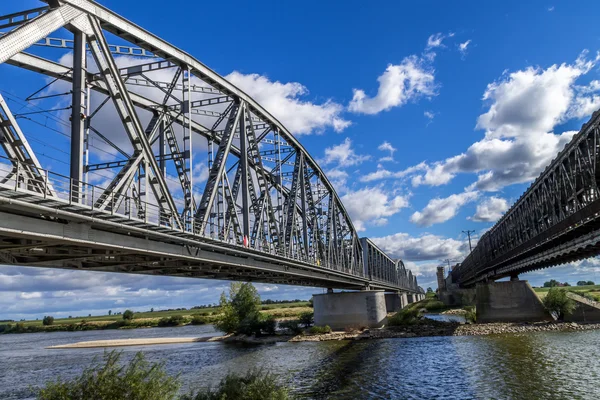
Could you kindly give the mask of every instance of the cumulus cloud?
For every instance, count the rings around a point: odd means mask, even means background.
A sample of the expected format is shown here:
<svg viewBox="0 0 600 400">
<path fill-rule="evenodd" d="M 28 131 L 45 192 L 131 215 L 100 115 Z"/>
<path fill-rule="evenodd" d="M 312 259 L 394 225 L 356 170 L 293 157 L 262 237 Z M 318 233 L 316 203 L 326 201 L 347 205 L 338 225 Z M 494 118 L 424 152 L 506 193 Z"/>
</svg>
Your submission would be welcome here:
<svg viewBox="0 0 600 400">
<path fill-rule="evenodd" d="M 274 82 L 264 76 L 257 74 L 245 74 L 235 71 L 225 76 L 226 79 L 246 92 L 284 124 L 293 134 L 307 134 L 320 132 L 327 128 L 332 128 L 337 132 L 341 132 L 351 124 L 340 115 L 345 108 L 341 105 L 330 100 L 320 104 L 315 104 L 302 98 L 308 94 L 308 89 L 303 85 L 297 82 L 282 83 L 278 81 Z"/>
<path fill-rule="evenodd" d="M 441 223 L 449 220 L 455 216 L 461 207 L 467 203 L 475 200 L 478 196 L 478 192 L 464 192 L 459 194 L 454 194 L 445 198 L 436 198 L 429 201 L 425 208 L 412 214 L 410 221 L 420 226 L 428 227 L 434 224 Z"/>
<path fill-rule="evenodd" d="M 507 200 L 499 197 L 490 197 L 485 199 L 477 205 L 476 211 L 471 220 L 479 222 L 495 222 L 508 210 L 509 206 Z"/>
<path fill-rule="evenodd" d="M 504 73 L 501 78 L 487 86 L 482 99 L 490 106 L 477 120 L 476 128 L 485 131 L 484 138 L 474 143 L 464 153 L 415 168 L 411 182 L 415 186 L 425 185 L 436 186 L 448 184 L 458 173 L 474 173 L 477 178 L 470 190 L 495 191 L 512 184 L 528 182 L 536 178 L 556 155 L 572 138 L 576 131 L 554 133 L 555 127 L 571 119 L 587 117 L 600 103 L 600 97 L 594 93 L 600 88 L 600 83 L 593 81 L 587 86 L 575 85 L 578 79 L 589 72 L 598 61 L 598 57 L 589 60 L 585 51 L 574 63 L 555 64 L 545 69 L 538 67 L 529 67 L 518 71 Z M 379 180 L 395 175 L 379 173 Z"/>
<path fill-rule="evenodd" d="M 363 114 L 376 114 L 380 112 L 389 110 L 394 107 L 402 106 L 408 102 L 423 97 L 431 97 L 436 95 L 437 86 L 435 82 L 435 72 L 428 58 L 422 58 L 414 55 L 405 58 L 399 65 L 389 64 L 383 74 L 378 77 L 379 86 L 377 94 L 373 97 L 368 96 L 363 89 L 354 89 L 353 97 L 348 107 L 351 112 Z"/>
<path fill-rule="evenodd" d="M 388 236 L 371 238 L 376 244 L 393 258 L 399 258 L 408 261 L 427 261 L 449 259 L 462 260 L 468 252 L 468 244 L 467 242 L 432 234 L 426 234 L 416 237 L 412 236 L 407 233 L 397 233 Z"/>
<path fill-rule="evenodd" d="M 379 226 L 387 224 L 387 218 L 397 213 L 403 208 L 408 207 L 409 203 L 408 196 L 392 195 L 377 187 L 372 188 L 365 188 L 355 191 L 351 191 L 342 196 L 341 200 L 349 214 L 354 224 L 357 231 L 364 231 L 367 225 L 373 225 Z"/>
<path fill-rule="evenodd" d="M 325 149 L 325 158 L 321 161 L 325 164 L 330 164 L 334 163 L 341 167 L 348 167 L 360 164 L 371 157 L 368 155 L 358 155 L 352 147 L 352 142 L 350 138 L 347 138 L 341 143 Z"/>
</svg>

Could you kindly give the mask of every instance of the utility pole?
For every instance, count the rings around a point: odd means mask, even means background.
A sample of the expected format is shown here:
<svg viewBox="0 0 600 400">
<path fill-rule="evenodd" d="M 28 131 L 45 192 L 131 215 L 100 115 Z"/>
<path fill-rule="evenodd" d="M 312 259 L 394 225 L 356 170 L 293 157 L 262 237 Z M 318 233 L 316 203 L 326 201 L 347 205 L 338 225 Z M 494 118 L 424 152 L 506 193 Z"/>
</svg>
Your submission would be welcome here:
<svg viewBox="0 0 600 400">
<path fill-rule="evenodd" d="M 471 252 L 472 252 L 471 236 L 470 238 L 471 233 L 475 233 L 475 230 L 468 230 L 464 231 L 461 231 L 466 234 L 467 234 L 469 242 L 470 253 Z"/>
</svg>

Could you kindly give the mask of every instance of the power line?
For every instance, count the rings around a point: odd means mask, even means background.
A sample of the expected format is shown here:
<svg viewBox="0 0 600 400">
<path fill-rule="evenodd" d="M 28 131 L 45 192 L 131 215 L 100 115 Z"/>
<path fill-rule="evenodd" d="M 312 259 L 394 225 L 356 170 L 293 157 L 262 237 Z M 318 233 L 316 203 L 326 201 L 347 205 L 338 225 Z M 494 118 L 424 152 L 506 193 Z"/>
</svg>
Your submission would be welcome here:
<svg viewBox="0 0 600 400">
<path fill-rule="evenodd" d="M 470 253 L 471 251 L 472 253 L 471 233 L 475 233 L 475 230 L 469 230 L 463 231 L 465 230 L 461 231 L 466 234 L 467 234 L 469 242 Z"/>
</svg>

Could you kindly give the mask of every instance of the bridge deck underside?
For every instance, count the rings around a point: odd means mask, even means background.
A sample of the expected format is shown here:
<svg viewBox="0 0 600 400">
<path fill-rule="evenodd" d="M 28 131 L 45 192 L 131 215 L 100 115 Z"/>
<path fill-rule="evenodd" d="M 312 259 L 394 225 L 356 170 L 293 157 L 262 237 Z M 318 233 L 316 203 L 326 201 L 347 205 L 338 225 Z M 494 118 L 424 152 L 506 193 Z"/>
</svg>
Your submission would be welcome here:
<svg viewBox="0 0 600 400">
<path fill-rule="evenodd" d="M 0 263 L 27 266 L 179 277 L 250 281 L 257 282 L 357 290 L 368 286 L 373 289 L 396 290 L 401 289 L 385 282 L 371 281 L 340 271 L 320 269 L 313 265 L 248 249 L 240 250 L 239 246 L 203 238 L 201 242 L 191 235 L 155 225 L 147 225 L 137 220 L 131 220 L 119 215 L 108 215 L 73 204 L 66 204 L 10 190 L 0 187 Z"/>
</svg>

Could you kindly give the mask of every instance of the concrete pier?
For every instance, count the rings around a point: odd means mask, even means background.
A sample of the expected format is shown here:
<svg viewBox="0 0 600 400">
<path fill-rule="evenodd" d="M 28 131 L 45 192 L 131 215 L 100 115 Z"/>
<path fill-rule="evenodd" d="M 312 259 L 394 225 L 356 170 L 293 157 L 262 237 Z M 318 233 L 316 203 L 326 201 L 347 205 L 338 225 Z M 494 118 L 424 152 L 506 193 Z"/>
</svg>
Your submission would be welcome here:
<svg viewBox="0 0 600 400">
<path fill-rule="evenodd" d="M 407 305 L 406 293 L 385 293 L 386 309 L 387 313 L 394 312 L 398 311 L 403 308 Z"/>
<path fill-rule="evenodd" d="M 380 327 L 385 324 L 387 312 L 386 305 L 386 297 L 384 291 L 361 291 L 357 292 L 329 293 L 313 295 L 314 315 L 315 325 L 320 326 L 328 325 L 335 330 L 342 330 L 347 328 L 376 327 Z"/>
<path fill-rule="evenodd" d="M 476 286 L 476 306 L 477 322 L 528 322 L 550 320 L 552 319 L 540 300 L 527 281 L 512 281 L 504 282 L 482 283 Z"/>
</svg>

